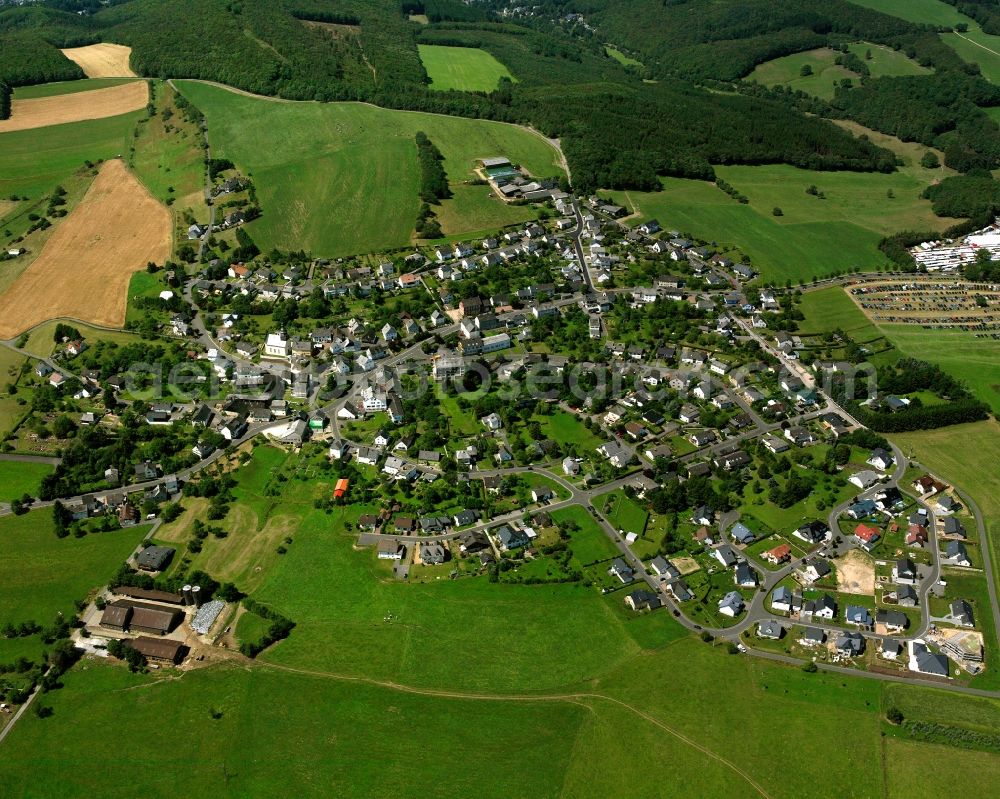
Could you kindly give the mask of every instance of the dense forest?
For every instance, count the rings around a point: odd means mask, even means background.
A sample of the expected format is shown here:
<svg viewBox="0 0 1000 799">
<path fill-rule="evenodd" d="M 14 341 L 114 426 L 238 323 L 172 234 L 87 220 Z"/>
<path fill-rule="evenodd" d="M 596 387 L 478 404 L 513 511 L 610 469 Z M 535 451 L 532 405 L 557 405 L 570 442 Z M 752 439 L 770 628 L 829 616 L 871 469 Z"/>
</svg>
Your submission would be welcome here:
<svg viewBox="0 0 1000 799">
<path fill-rule="evenodd" d="M 935 30 L 838 0 L 542 0 L 510 19 L 496 13 L 516 5 L 506 0 L 484 0 L 471 6 L 457 0 L 124 0 L 105 6 L 90 0 L 46 0 L 37 6 L 0 9 L 0 79 L 11 85 L 81 76 L 77 67 L 60 54 L 57 47 L 99 41 L 116 41 L 132 47 L 132 67 L 143 76 L 209 78 L 255 93 L 310 100 L 364 100 L 383 106 L 531 124 L 562 142 L 577 188 L 659 188 L 661 175 L 714 179 L 713 164 L 785 163 L 812 169 L 891 171 L 896 167 L 894 155 L 818 117 L 851 118 L 877 130 L 942 148 L 947 165 L 962 171 L 1000 166 L 1000 129 L 981 109 L 1000 104 L 1000 94 L 940 40 Z M 839 49 L 858 39 L 895 48 L 936 71 L 922 76 L 896 78 L 861 76 L 859 86 L 841 88 L 830 104 L 795 92 L 765 89 L 742 80 L 759 62 L 826 44 Z M 419 43 L 480 47 L 495 55 L 517 78 L 490 92 L 431 91 L 417 49 Z M 604 53 L 609 40 L 643 62 L 627 69 Z M 417 13 L 427 17 L 430 25 L 409 21 Z"/>
</svg>

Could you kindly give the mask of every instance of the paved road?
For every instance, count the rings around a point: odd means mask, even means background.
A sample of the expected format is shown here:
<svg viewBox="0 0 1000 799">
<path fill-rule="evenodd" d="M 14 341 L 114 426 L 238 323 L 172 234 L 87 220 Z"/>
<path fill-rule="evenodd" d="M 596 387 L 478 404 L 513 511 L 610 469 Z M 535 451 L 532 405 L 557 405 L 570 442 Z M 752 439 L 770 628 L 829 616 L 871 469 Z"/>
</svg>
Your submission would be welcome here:
<svg viewBox="0 0 1000 799">
<path fill-rule="evenodd" d="M 0 454 L 0 461 L 42 464 L 57 466 L 62 463 L 62 458 L 51 456 L 11 454 Z"/>
</svg>

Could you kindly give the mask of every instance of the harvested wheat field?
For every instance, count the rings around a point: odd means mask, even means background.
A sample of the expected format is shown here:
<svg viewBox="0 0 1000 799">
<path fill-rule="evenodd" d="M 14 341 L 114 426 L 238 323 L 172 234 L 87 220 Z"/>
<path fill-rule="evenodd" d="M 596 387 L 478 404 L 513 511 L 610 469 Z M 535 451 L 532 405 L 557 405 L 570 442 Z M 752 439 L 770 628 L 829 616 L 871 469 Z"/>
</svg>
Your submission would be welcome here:
<svg viewBox="0 0 1000 799">
<path fill-rule="evenodd" d="M 168 209 L 150 195 L 119 159 L 105 163 L 81 202 L 56 229 L 37 258 L 0 298 L 0 338 L 9 339 L 38 324 L 53 318 L 68 317 L 101 326 L 121 327 L 125 319 L 128 286 L 131 275 L 151 261 L 162 264 L 169 256 L 171 245 L 171 217 Z"/>
<path fill-rule="evenodd" d="M 0 121 L 0 133 L 25 130 L 60 124 L 111 117 L 141 109 L 149 102 L 148 85 L 142 80 L 90 91 L 26 99 L 12 99 L 10 118 Z"/>
<path fill-rule="evenodd" d="M 88 78 L 121 77 L 137 77 L 135 72 L 130 69 L 129 64 L 131 48 L 122 45 L 106 43 L 60 50 L 66 57 L 78 64 Z"/>
</svg>

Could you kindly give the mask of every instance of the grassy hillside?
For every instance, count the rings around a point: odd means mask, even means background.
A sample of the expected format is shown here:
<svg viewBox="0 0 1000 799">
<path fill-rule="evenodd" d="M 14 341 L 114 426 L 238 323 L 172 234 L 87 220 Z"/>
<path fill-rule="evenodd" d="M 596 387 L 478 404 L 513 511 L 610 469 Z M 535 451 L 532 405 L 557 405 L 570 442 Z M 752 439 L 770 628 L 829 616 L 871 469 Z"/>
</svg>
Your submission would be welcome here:
<svg viewBox="0 0 1000 799">
<path fill-rule="evenodd" d="M 749 204 L 741 205 L 711 183 L 672 178 L 664 179 L 661 193 L 628 192 L 618 195 L 639 211 L 641 218 L 657 218 L 666 229 L 674 229 L 727 246 L 734 246 L 749 255 L 765 281 L 796 281 L 847 269 L 875 270 L 888 262 L 876 245 L 886 233 L 907 229 L 942 229 L 953 222 L 933 216 L 929 203 L 918 196 L 926 184 L 919 167 L 890 174 L 864 174 L 841 172 L 816 172 L 778 165 L 753 167 L 717 167 L 718 174 L 749 198 Z M 804 191 L 813 184 L 827 196 L 823 200 Z M 773 216 L 774 207 L 782 209 L 782 216 Z M 886 198 L 891 189 L 894 199 Z"/>
<path fill-rule="evenodd" d="M 477 48 L 439 46 L 435 45 L 419 45 L 418 49 L 422 63 L 431 81 L 430 86 L 433 90 L 445 91 L 449 90 L 490 92 L 496 89 L 501 78 L 513 78 L 507 68 L 489 53 Z"/>
<path fill-rule="evenodd" d="M 0 196 L 6 197 L 13 193 L 26 194 L 33 200 L 53 189 L 57 184 L 82 166 L 86 160 L 95 161 L 114 157 L 127 151 L 134 125 L 144 112 L 139 111 L 114 117 L 53 126 L 37 129 L 0 134 Z"/>
<path fill-rule="evenodd" d="M 857 73 L 835 63 L 838 53 L 831 48 L 820 48 L 778 58 L 759 65 L 747 78 L 768 86 L 783 85 L 829 100 L 834 96 L 834 83 L 846 79 L 857 81 L 861 78 Z M 927 74 L 929 70 L 923 68 L 903 54 L 888 48 L 862 42 L 849 45 L 849 50 L 863 60 L 870 70 L 872 77 Z M 805 76 L 800 73 L 807 65 L 812 74 Z M 872 56 L 869 61 L 866 57 L 869 52 Z"/>
<path fill-rule="evenodd" d="M 207 117 L 213 153 L 230 159 L 254 176 L 264 216 L 246 227 L 262 249 L 306 250 L 326 257 L 407 245 L 412 236 L 418 204 L 419 173 L 413 136 L 422 129 L 444 155 L 449 182 L 459 184 L 473 177 L 474 159 L 504 154 L 539 176 L 558 174 L 557 153 L 543 138 L 511 125 L 418 113 L 392 111 L 361 104 L 282 103 L 247 97 L 212 86 L 181 80 L 179 88 Z M 503 206 L 494 217 L 481 204 L 471 207 L 467 219 L 460 204 L 449 210 L 449 233 L 481 229 L 492 220 L 499 226 L 509 219 Z"/>
</svg>

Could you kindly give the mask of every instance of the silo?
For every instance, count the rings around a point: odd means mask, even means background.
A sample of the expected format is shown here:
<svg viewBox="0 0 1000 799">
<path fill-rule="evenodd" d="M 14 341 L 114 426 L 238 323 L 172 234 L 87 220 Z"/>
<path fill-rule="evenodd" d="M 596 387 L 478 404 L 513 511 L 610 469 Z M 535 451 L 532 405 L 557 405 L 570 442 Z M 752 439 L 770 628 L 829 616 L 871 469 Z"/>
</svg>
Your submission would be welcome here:
<svg viewBox="0 0 1000 799">
<path fill-rule="evenodd" d="M 194 599 L 192 593 L 192 586 L 189 584 L 187 584 L 182 587 L 183 604 L 187 606 L 188 605 L 194 605 Z"/>
<path fill-rule="evenodd" d="M 196 607 L 200 607 L 202 602 L 201 589 L 199 585 L 195 585 L 191 588 L 191 592 L 193 599 L 193 603 Z"/>
</svg>

